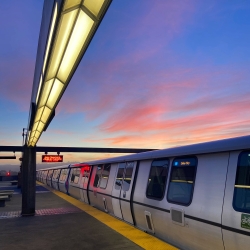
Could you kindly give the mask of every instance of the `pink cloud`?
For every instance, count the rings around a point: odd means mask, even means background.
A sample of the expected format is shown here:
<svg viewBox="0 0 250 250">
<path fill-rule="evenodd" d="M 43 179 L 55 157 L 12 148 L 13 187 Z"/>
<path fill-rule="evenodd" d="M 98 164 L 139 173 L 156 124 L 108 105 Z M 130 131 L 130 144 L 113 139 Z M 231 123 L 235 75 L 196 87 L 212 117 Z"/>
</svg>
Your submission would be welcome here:
<svg viewBox="0 0 250 250">
<path fill-rule="evenodd" d="M 248 134 L 250 130 L 249 127 L 250 117 L 248 120 L 228 123 L 224 122 L 203 124 L 198 122 L 195 120 L 187 122 L 183 121 L 174 121 L 170 124 L 166 124 L 165 130 L 161 130 L 153 132 L 148 133 L 144 131 L 140 133 L 136 133 L 132 134 L 128 132 L 124 135 L 113 136 L 109 137 L 106 133 L 106 138 L 101 139 L 100 137 L 93 138 L 93 136 L 82 141 L 88 143 L 101 143 L 109 146 L 110 147 L 121 147 L 154 148 L 164 148 L 197 143 L 233 137 L 242 136 Z"/>
<path fill-rule="evenodd" d="M 33 77 L 34 67 L 34 63 L 32 60 L 24 59 L 18 59 L 14 60 L 10 60 L 0 61 L 0 68 L 1 76 L 0 74 L 1 84 L 1 89 L 0 94 L 1 98 L 9 100 L 17 104 L 21 110 L 27 110 L 29 109 L 31 94 L 32 89 Z"/>
<path fill-rule="evenodd" d="M 199 70 L 194 70 L 195 76 L 184 74 L 177 79 L 169 79 L 162 77 L 153 85 L 145 85 L 143 90 L 143 82 L 134 87 L 134 91 L 138 93 L 142 87 L 142 93 L 137 94 L 139 96 L 127 100 L 126 97 L 131 90 L 126 89 L 121 93 L 125 96 L 120 100 L 122 103 L 119 108 L 113 110 L 113 114 L 109 115 L 104 123 L 99 127 L 107 132 L 130 131 L 136 131 L 156 129 L 160 129 L 165 126 L 163 120 L 171 120 L 173 115 L 187 119 L 185 116 L 190 116 L 190 113 L 195 113 L 193 118 L 198 117 L 200 113 L 205 114 L 224 106 L 230 105 L 231 110 L 245 110 L 239 104 L 247 105 L 244 100 L 247 99 L 247 95 L 242 94 L 242 91 L 237 93 L 238 89 L 237 84 L 243 79 L 247 77 L 246 72 L 238 71 L 224 72 L 210 71 L 199 75 Z M 227 74 L 227 78 L 222 83 L 220 78 L 222 74 Z M 231 91 L 235 91 L 232 99 Z"/>
<path fill-rule="evenodd" d="M 245 115 L 245 107 L 249 106 L 248 95 L 249 90 L 243 94 L 245 84 L 240 84 L 250 76 L 246 69 L 238 69 L 232 66 L 217 68 L 208 65 L 195 68 L 177 68 L 169 70 L 160 71 L 154 70 L 158 77 L 154 79 L 153 83 L 144 76 L 149 69 L 142 66 L 137 73 L 141 79 L 135 82 L 126 81 L 126 84 L 118 83 L 114 82 L 114 79 L 104 79 L 94 88 L 90 87 L 91 83 L 87 84 L 86 90 L 90 95 L 84 95 L 85 91 L 75 93 L 72 100 L 64 104 L 65 108 L 73 113 L 77 111 L 84 112 L 87 117 L 86 126 L 90 126 L 92 121 L 101 117 L 102 121 L 97 127 L 95 126 L 96 131 L 103 134 L 103 141 L 109 145 L 127 146 L 136 145 L 140 147 L 150 142 L 152 146 L 159 147 L 165 147 L 169 144 L 173 145 L 174 140 L 176 145 L 210 140 L 218 138 L 223 138 L 234 135 L 242 135 L 248 131 L 242 128 L 242 132 L 238 133 L 232 121 L 239 121 L 239 127 L 249 117 Z M 159 135 L 157 144 L 151 137 L 151 133 L 158 133 Z M 189 134 L 191 138 L 182 138 L 179 134 L 186 134 L 182 136 Z M 110 75 L 115 74 L 110 67 Z M 146 140 L 141 139 L 143 133 L 143 139 L 147 133 Z M 124 135 L 114 136 L 118 133 Z M 214 134 L 208 132 L 212 130 Z M 88 97 L 85 99 L 82 95 Z"/>
</svg>

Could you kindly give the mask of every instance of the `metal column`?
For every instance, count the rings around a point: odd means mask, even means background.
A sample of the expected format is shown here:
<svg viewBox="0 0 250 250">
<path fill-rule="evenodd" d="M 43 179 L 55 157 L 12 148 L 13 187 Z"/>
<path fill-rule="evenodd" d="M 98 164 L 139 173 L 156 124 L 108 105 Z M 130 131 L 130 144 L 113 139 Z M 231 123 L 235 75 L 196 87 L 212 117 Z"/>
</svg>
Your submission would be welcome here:
<svg viewBox="0 0 250 250">
<path fill-rule="evenodd" d="M 23 157 L 22 168 L 22 216 L 34 216 L 35 214 L 35 203 L 36 183 L 36 148 L 34 147 L 29 147 L 26 145 L 24 145 Z"/>
</svg>

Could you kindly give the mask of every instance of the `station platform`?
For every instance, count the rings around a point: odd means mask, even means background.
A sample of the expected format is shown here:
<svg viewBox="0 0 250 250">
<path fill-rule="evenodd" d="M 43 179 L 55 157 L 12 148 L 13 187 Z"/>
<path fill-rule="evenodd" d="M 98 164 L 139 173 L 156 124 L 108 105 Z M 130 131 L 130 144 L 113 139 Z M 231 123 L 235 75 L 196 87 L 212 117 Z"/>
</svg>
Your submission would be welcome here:
<svg viewBox="0 0 250 250">
<path fill-rule="evenodd" d="M 130 225 L 110 215 L 84 203 L 58 191 L 49 188 L 40 183 L 37 183 L 36 190 L 36 215 L 29 217 L 21 217 L 21 208 L 22 196 L 20 190 L 6 182 L 0 182 L 0 190 L 15 190 L 10 202 L 6 200 L 5 207 L 0 207 L 0 250 L 15 250 L 26 249 L 30 250 L 37 249 L 51 249 L 55 250 L 68 249 L 124 249 L 138 250 L 141 249 L 158 249 L 175 250 L 178 249 L 158 239 L 151 235 L 141 231 Z"/>
</svg>

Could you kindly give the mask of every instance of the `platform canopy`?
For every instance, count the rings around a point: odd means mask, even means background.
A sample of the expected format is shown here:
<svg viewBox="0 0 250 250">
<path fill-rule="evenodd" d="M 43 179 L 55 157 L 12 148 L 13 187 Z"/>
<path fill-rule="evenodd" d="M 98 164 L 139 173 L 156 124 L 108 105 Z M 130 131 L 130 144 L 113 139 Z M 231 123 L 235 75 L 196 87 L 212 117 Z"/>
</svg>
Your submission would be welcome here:
<svg viewBox="0 0 250 250">
<path fill-rule="evenodd" d="M 38 47 L 36 63 L 31 100 L 29 120 L 28 126 L 29 132 L 27 144 L 32 147 L 36 145 L 43 131 L 45 131 L 55 114 L 55 109 L 68 85 L 74 73 L 90 43 L 97 29 L 110 5 L 112 0 L 45 0 L 44 5 Z"/>
</svg>

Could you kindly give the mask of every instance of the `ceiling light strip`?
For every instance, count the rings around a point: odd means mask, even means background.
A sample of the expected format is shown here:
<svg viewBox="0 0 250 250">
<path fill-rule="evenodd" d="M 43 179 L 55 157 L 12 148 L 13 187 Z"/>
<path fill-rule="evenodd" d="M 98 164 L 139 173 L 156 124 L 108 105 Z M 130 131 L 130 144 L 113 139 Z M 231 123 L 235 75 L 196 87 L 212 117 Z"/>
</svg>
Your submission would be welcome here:
<svg viewBox="0 0 250 250">
<path fill-rule="evenodd" d="M 29 145 L 35 145 L 37 142 L 48 122 L 52 112 L 54 112 L 55 108 L 67 86 L 74 72 L 100 23 L 98 19 L 106 12 L 112 0 L 68 0 L 64 2 L 63 11 L 59 16 L 57 4 L 55 5 L 46 50 L 42 71 L 45 73 L 45 77 L 41 75 L 36 101 L 37 105 L 37 109 L 33 126 L 30 134 Z M 60 18 L 57 26 L 57 30 L 55 30 L 55 26 L 57 18 Z M 56 35 L 52 34 L 56 31 Z M 51 54 L 49 52 L 51 46 Z"/>
</svg>

